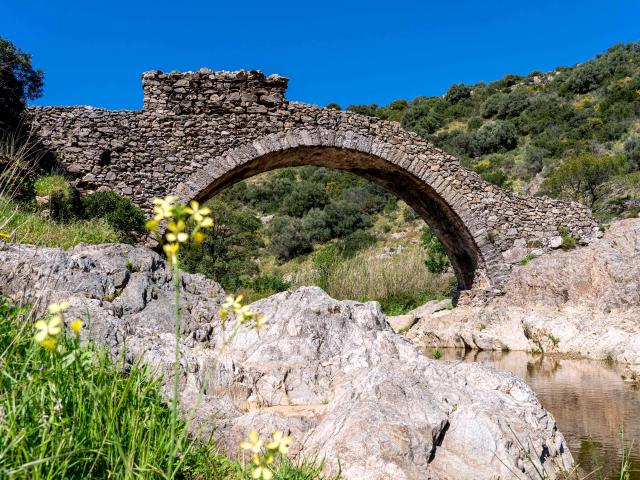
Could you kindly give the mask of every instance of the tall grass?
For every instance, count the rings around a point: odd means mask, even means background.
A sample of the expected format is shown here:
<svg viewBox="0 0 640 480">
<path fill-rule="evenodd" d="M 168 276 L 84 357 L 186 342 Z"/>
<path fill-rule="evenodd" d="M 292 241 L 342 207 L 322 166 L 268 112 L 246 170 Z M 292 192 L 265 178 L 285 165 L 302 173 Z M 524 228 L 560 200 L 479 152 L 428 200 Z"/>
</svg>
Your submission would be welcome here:
<svg viewBox="0 0 640 480">
<path fill-rule="evenodd" d="M 425 265 L 425 251 L 418 245 L 409 245 L 401 252 L 389 254 L 382 254 L 379 249 L 374 248 L 366 249 L 349 258 L 321 251 L 316 253 L 315 270 L 301 275 L 294 279 L 295 284 L 314 284 L 320 286 L 332 297 L 338 299 L 354 299 L 360 301 L 376 300 L 380 302 L 384 312 L 390 315 L 402 314 L 430 300 L 442 298 L 448 294 L 456 281 L 452 273 L 436 274 L 430 273 Z"/>
<path fill-rule="evenodd" d="M 0 230 L 7 235 L 12 242 L 68 249 L 80 243 L 97 244 L 119 242 L 119 235 L 112 226 L 102 219 L 58 222 L 46 218 L 35 212 L 28 211 L 28 207 L 21 205 L 17 202 L 6 198 L 0 198 Z"/>
</svg>

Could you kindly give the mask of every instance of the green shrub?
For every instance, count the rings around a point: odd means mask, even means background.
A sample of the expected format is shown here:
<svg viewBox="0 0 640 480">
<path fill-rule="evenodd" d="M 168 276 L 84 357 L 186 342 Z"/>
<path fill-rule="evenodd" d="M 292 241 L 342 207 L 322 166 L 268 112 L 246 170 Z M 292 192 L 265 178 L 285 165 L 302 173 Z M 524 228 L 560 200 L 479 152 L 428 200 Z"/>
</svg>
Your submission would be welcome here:
<svg viewBox="0 0 640 480">
<path fill-rule="evenodd" d="M 47 206 L 50 218 L 57 221 L 68 221 L 77 217 L 79 206 L 79 196 L 77 192 L 64 177 L 57 175 L 49 175 L 37 179 L 34 184 L 35 194 L 40 197 L 48 197 L 48 202 Z"/>
<path fill-rule="evenodd" d="M 205 204 L 211 208 L 214 221 L 214 227 L 207 230 L 207 236 L 201 245 L 196 246 L 192 245 L 185 248 L 182 259 L 182 266 L 188 271 L 194 273 L 201 273 L 217 281 L 226 289 L 235 290 L 244 285 L 246 281 L 259 271 L 258 266 L 255 261 L 259 250 L 265 245 L 259 233 L 261 226 L 261 222 L 254 214 L 245 209 L 239 209 L 217 198 Z"/>
<path fill-rule="evenodd" d="M 112 191 L 105 192 L 95 192 L 82 197 L 81 201 L 83 216 L 86 219 L 103 219 L 122 234 L 123 238 L 130 241 L 134 233 L 140 234 L 145 231 L 145 217 L 143 212 L 127 198 L 123 197 Z"/>
<path fill-rule="evenodd" d="M 566 160 L 552 171 L 542 185 L 543 192 L 553 196 L 573 200 L 580 201 L 593 208 L 594 204 L 606 193 L 606 182 L 612 177 L 623 172 L 627 168 L 623 156 L 596 155 L 591 153 L 585 153 Z"/>
<path fill-rule="evenodd" d="M 268 231 L 270 242 L 268 249 L 279 261 L 285 261 L 312 251 L 313 246 L 306 234 L 303 224 L 303 220 L 298 218 L 284 216 L 280 217 L 276 217 L 270 222 Z"/>
<path fill-rule="evenodd" d="M 598 88 L 609 73 L 608 65 L 606 63 L 599 61 L 591 61 L 574 67 L 565 84 L 567 90 L 571 92 L 580 94 L 587 93 Z"/>
<path fill-rule="evenodd" d="M 558 232 L 562 238 L 561 248 L 566 251 L 575 248 L 577 245 L 577 241 L 570 233 L 569 227 L 564 226 L 558 227 Z"/>
<path fill-rule="evenodd" d="M 295 189 L 283 199 L 280 211 L 282 214 L 294 217 L 301 217 L 306 213 L 313 208 L 323 208 L 329 201 L 329 196 L 320 184 L 307 181 L 297 185 Z"/>
<path fill-rule="evenodd" d="M 253 279 L 247 283 L 247 286 L 258 293 L 268 293 L 270 294 L 285 291 L 291 288 L 291 283 L 284 281 L 282 275 L 262 275 Z"/>
<path fill-rule="evenodd" d="M 443 245 L 433 233 L 429 227 L 423 227 L 421 237 L 423 247 L 426 252 L 425 264 L 430 273 L 439 274 L 446 272 L 450 265 L 447 253 Z"/>
<path fill-rule="evenodd" d="M 452 103 L 456 103 L 468 98 L 471 97 L 471 89 L 463 84 L 458 83 L 452 85 L 448 90 L 445 95 L 445 100 Z"/>
<path fill-rule="evenodd" d="M 628 139 L 624 144 L 624 151 L 629 163 L 630 167 L 634 170 L 640 170 L 640 138 L 636 135 Z"/>
<path fill-rule="evenodd" d="M 518 262 L 522 265 L 526 265 L 532 260 L 536 258 L 536 257 L 533 253 L 529 253 Z"/>
<path fill-rule="evenodd" d="M 348 258 L 352 257 L 361 250 L 375 244 L 377 242 L 377 238 L 373 235 L 364 230 L 356 230 L 336 243 L 338 253 L 344 257 Z"/>
<path fill-rule="evenodd" d="M 342 237 L 360 229 L 369 228 L 372 224 L 371 218 L 368 214 L 361 212 L 357 206 L 345 201 L 333 202 L 327 205 L 324 210 L 327 220 L 327 225 L 331 227 L 332 237 L 337 238 Z"/>
<path fill-rule="evenodd" d="M 315 251 L 312 258 L 314 267 L 318 270 L 317 285 L 324 290 L 328 290 L 330 277 L 334 269 L 338 262 L 339 256 L 338 250 L 334 244 L 327 244 Z"/>
</svg>

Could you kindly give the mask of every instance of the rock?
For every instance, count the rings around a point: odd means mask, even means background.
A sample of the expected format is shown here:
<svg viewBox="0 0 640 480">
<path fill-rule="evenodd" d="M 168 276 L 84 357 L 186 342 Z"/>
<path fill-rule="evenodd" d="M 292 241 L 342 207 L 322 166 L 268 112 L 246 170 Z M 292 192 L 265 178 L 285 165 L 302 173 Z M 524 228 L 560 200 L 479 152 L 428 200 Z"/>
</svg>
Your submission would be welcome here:
<svg viewBox="0 0 640 480">
<path fill-rule="evenodd" d="M 305 287 L 266 298 L 250 306 L 268 317 L 268 325 L 260 331 L 241 329 L 217 362 L 216 355 L 223 341 L 231 334 L 232 322 L 221 323 L 217 315 L 223 295 L 220 286 L 200 275 L 183 274 L 181 282 L 182 323 L 180 392 L 184 414 L 193 415 L 192 431 L 204 437 L 213 431 L 223 447 L 233 455 L 240 440 L 253 428 L 265 435 L 281 429 L 294 439 L 293 454 L 326 459 L 326 473 L 335 472 L 341 466 L 344 480 L 387 480 L 511 478 L 511 471 L 520 471 L 520 478 L 539 478 L 519 444 L 525 445 L 538 469 L 544 469 L 554 479 L 558 464 L 572 465 L 572 458 L 552 416 L 544 410 L 529 387 L 517 377 L 480 364 L 450 363 L 427 359 L 410 341 L 393 333 L 376 302 L 334 301 L 317 287 Z M 88 320 L 88 335 L 108 346 L 115 355 L 120 355 L 126 340 L 126 363 L 142 360 L 167 379 L 165 393 L 169 392 L 174 355 L 172 271 L 153 251 L 121 245 L 78 246 L 68 251 L 0 243 L 0 290 L 44 310 L 47 303 L 66 299 L 71 302 L 68 318 L 80 316 Z"/>
<path fill-rule="evenodd" d="M 597 359 L 610 359 L 640 366 L 640 219 L 628 219 L 612 223 L 603 236 L 588 246 L 567 252 L 557 251 L 540 257 L 525 266 L 518 267 L 501 295 L 482 302 L 473 302 L 472 298 L 461 301 L 456 309 L 424 315 L 406 335 L 419 346 L 461 347 L 479 349 L 543 350 L 574 354 Z"/>
<path fill-rule="evenodd" d="M 396 316 L 386 316 L 387 321 L 393 330 L 397 333 L 405 333 L 421 318 L 441 310 L 450 308 L 452 306 L 450 298 L 443 300 L 436 300 L 430 301 L 423 305 L 405 314 Z"/>
<path fill-rule="evenodd" d="M 561 247 L 562 243 L 562 237 L 558 235 L 553 237 L 549 240 L 549 244 L 550 248 L 555 249 Z"/>
</svg>

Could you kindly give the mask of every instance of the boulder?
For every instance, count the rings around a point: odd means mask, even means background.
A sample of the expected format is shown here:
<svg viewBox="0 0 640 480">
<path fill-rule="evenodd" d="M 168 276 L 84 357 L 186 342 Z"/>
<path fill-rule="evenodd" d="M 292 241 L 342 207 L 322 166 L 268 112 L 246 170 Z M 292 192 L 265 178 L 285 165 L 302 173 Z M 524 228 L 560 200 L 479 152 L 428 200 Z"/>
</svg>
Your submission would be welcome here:
<svg viewBox="0 0 640 480">
<path fill-rule="evenodd" d="M 180 379 L 181 407 L 195 434 L 205 436 L 214 431 L 221 445 L 233 456 L 239 443 L 253 428 L 265 435 L 279 429 L 294 437 L 293 454 L 326 460 L 326 473 L 341 471 L 345 480 L 475 479 L 508 478 L 517 470 L 520 478 L 537 479 L 536 467 L 554 478 L 562 466 L 569 467 L 573 460 L 551 414 L 545 411 L 530 388 L 519 377 L 478 364 L 452 363 L 427 359 L 409 340 L 393 332 L 376 302 L 336 301 L 314 286 L 278 294 L 250 306 L 268 317 L 268 325 L 258 331 L 243 328 L 233 337 L 232 321 L 221 322 L 218 315 L 224 293 L 217 284 L 200 275 L 183 274 L 180 283 L 183 318 L 180 348 Z M 0 290 L 43 311 L 48 302 L 70 300 L 68 318 L 83 317 L 88 323 L 87 335 L 108 346 L 115 355 L 125 354 L 127 364 L 142 360 L 167 379 L 164 392 L 169 395 L 171 374 L 174 364 L 173 279 L 171 270 L 153 251 L 121 245 L 78 246 L 68 251 L 0 243 Z M 218 357 L 223 342 L 229 347 Z"/>
<path fill-rule="evenodd" d="M 503 349 L 560 352 L 598 359 L 612 359 L 640 367 L 640 219 L 628 219 L 614 222 L 601 238 L 584 247 L 565 252 L 558 250 L 535 259 L 524 266 L 517 267 L 504 289 L 503 294 L 482 302 L 461 301 L 457 308 L 425 315 L 408 331 L 407 337 L 421 347 L 461 347 L 477 349 Z"/>
</svg>

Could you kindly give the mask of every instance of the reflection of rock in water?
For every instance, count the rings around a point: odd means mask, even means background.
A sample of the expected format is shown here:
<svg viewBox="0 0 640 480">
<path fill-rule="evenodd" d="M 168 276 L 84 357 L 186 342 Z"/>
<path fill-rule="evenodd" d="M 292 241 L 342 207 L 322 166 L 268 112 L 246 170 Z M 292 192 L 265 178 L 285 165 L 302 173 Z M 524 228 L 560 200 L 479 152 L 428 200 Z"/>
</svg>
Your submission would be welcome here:
<svg viewBox="0 0 640 480">
<path fill-rule="evenodd" d="M 620 465 L 621 447 L 619 435 L 620 428 L 624 427 L 625 437 L 630 442 L 635 441 L 635 449 L 632 456 L 633 466 L 640 470 L 640 421 L 640 392 L 622 381 L 620 367 L 601 362 L 582 359 L 563 359 L 556 356 L 533 354 L 524 352 L 468 351 L 452 349 L 441 349 L 443 359 L 487 363 L 500 370 L 509 371 L 523 378 L 535 391 L 544 407 L 554 415 L 560 430 L 564 433 L 576 461 L 586 472 L 603 465 L 609 475 Z M 640 480 L 640 472 L 634 472 L 630 478 Z"/>
</svg>

